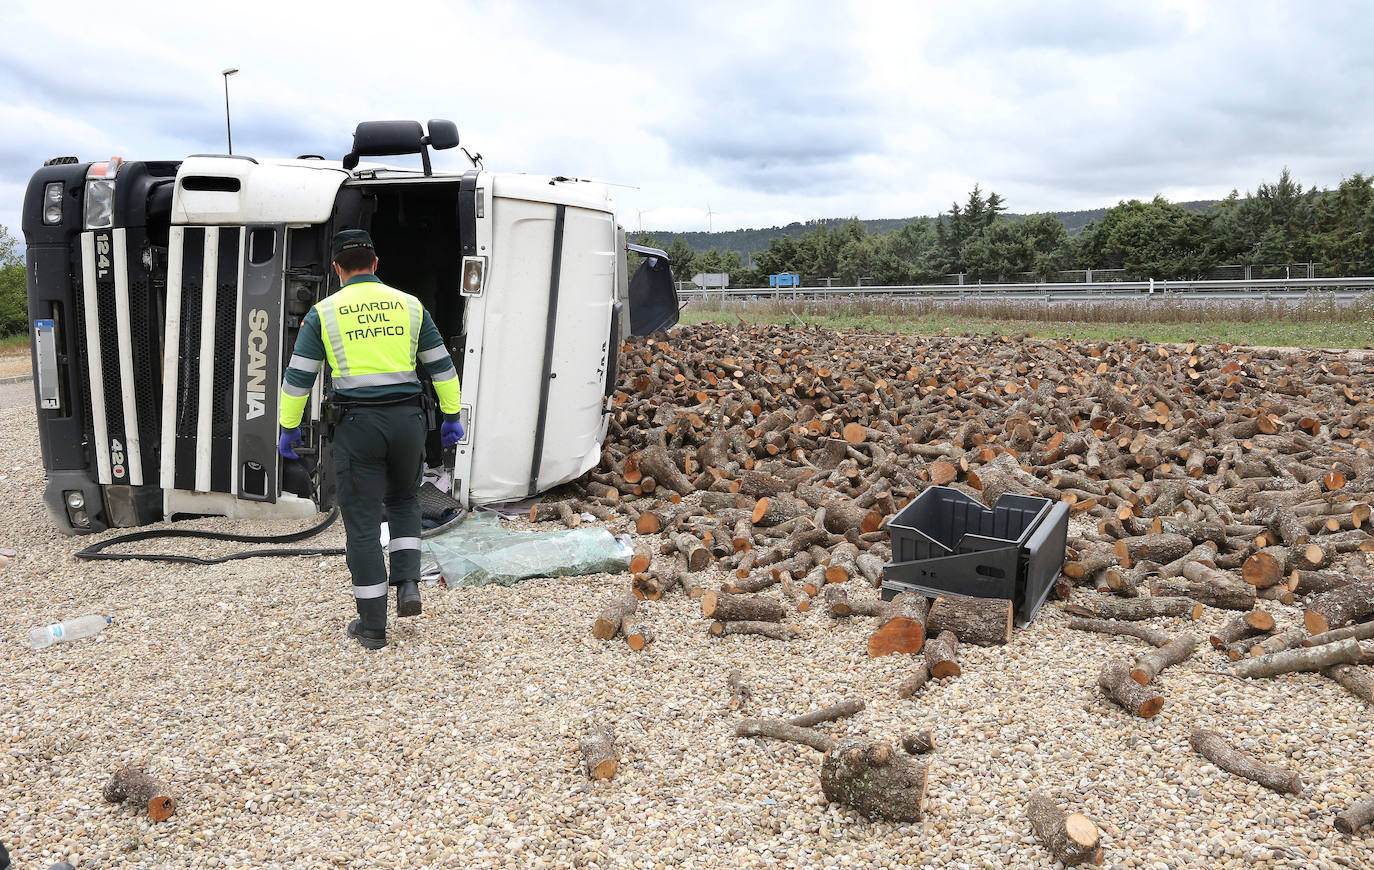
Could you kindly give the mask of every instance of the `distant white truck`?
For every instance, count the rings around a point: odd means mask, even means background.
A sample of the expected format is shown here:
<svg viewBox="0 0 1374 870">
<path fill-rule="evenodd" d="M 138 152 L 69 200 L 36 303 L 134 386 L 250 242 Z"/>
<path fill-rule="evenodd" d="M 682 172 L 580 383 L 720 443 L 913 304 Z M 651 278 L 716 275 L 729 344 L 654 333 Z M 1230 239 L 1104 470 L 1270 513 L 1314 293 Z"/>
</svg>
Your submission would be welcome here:
<svg viewBox="0 0 1374 870">
<path fill-rule="evenodd" d="M 334 497 L 328 433 L 321 411 L 332 392 L 328 376 L 317 381 L 301 433 L 319 461 L 293 493 L 276 450 L 278 385 L 304 316 L 313 303 L 337 289 L 327 253 L 335 230 L 367 228 L 378 250 L 381 279 L 418 297 L 431 312 L 460 372 L 466 435 L 456 455 L 454 496 L 466 504 L 519 499 L 576 478 L 599 462 L 621 339 L 676 324 L 677 303 L 666 253 L 626 245 L 608 186 L 579 179 L 471 170 L 457 173 L 431 172 L 428 149 L 457 147 L 457 128 L 449 121 L 359 123 L 351 152 L 340 162 L 311 157 L 265 161 L 237 155 L 194 155 L 179 161 L 48 161 L 31 179 L 24 205 L 35 392 L 47 485 L 44 500 L 58 525 L 72 534 L 139 525 L 183 515 L 242 517 L 301 516 L 332 506 Z M 362 157 L 421 154 L 421 170 L 358 162 Z M 633 279 L 627 273 L 626 247 L 646 255 Z M 432 436 L 429 464 L 439 465 L 437 434 Z"/>
</svg>

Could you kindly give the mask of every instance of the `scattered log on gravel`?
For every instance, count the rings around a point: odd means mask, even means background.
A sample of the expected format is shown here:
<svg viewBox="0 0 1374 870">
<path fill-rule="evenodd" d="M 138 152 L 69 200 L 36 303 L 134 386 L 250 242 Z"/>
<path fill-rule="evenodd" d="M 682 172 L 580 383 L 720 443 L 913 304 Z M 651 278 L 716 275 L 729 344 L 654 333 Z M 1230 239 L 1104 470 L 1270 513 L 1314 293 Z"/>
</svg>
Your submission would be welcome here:
<svg viewBox="0 0 1374 870">
<path fill-rule="evenodd" d="M 866 818 L 900 822 L 920 821 L 924 814 L 929 767 L 908 755 L 896 752 L 890 744 L 856 740 L 849 740 L 830 747 L 823 760 L 820 775 L 823 791 L 827 800 L 849 807 Z"/>
<path fill-rule="evenodd" d="M 1270 677 L 1285 673 L 1304 671 L 1318 671 L 1336 664 L 1360 664 L 1374 661 L 1374 654 L 1363 652 L 1358 641 L 1352 637 L 1315 647 L 1291 649 L 1242 661 L 1235 668 L 1236 675 L 1243 678 Z"/>
<path fill-rule="evenodd" d="M 1150 683 L 1164 668 L 1180 663 L 1190 657 L 1197 647 L 1199 642 L 1193 634 L 1184 633 L 1174 638 L 1168 643 L 1142 656 L 1131 670 L 1130 675 L 1133 680 L 1142 685 Z"/>
<path fill-rule="evenodd" d="M 617 636 L 626 617 L 636 612 L 640 600 L 631 592 L 620 592 L 604 601 L 600 612 L 593 622 L 592 633 L 597 639 L 608 640 Z"/>
<path fill-rule="evenodd" d="M 1309 571 L 1296 569 L 1288 575 L 1286 586 L 1296 595 L 1301 596 L 1319 595 L 1361 581 L 1346 572 L 1326 570 L 1318 571 Z"/>
<path fill-rule="evenodd" d="M 116 771 L 104 788 L 102 793 L 105 800 L 112 803 L 127 801 L 147 809 L 150 818 L 155 822 L 160 822 L 170 817 L 175 811 L 176 801 L 167 784 L 151 776 L 140 768 L 126 767 Z"/>
<path fill-rule="evenodd" d="M 932 677 L 939 679 L 961 676 L 962 671 L 958 661 L 959 640 L 953 632 L 947 630 L 936 636 L 934 640 L 925 645 L 926 664 Z"/>
<path fill-rule="evenodd" d="M 1302 641 L 1303 647 L 1314 647 L 1349 638 L 1360 640 L 1374 639 L 1374 621 L 1366 622 L 1306 637 Z"/>
<path fill-rule="evenodd" d="M 1374 614 L 1374 582 L 1359 582 L 1315 596 L 1309 603 L 1304 612 L 1304 625 L 1314 636 L 1342 626 L 1349 622 L 1363 619 Z"/>
<path fill-rule="evenodd" d="M 877 657 L 898 653 L 917 654 L 925 647 L 927 633 L 925 625 L 929 608 L 929 601 L 920 593 L 909 591 L 897 594 L 888 604 L 883 623 L 870 635 L 867 645 L 869 657 Z"/>
<path fill-rule="evenodd" d="M 926 663 L 921 662 L 911 674 L 900 682 L 896 689 L 897 698 L 904 699 L 912 697 L 928 682 L 930 674 Z"/>
<path fill-rule="evenodd" d="M 1117 540 L 1111 547 L 1122 564 L 1128 567 L 1134 561 L 1147 560 L 1163 564 L 1171 561 L 1190 552 L 1195 546 L 1191 539 L 1181 534 L 1157 534 L 1127 537 Z"/>
<path fill-rule="evenodd" d="M 931 730 L 925 730 L 920 732 L 909 733 L 900 737 L 899 744 L 904 751 L 912 755 L 918 755 L 935 751 L 937 747 L 935 738 Z"/>
<path fill-rule="evenodd" d="M 865 702 L 860 699 L 847 699 L 832 706 L 787 720 L 788 724 L 796 727 L 809 728 L 821 723 L 849 717 L 857 714 L 865 709 Z"/>
<path fill-rule="evenodd" d="M 639 651 L 655 640 L 655 636 L 650 628 L 644 623 L 637 621 L 637 614 L 628 614 L 622 619 L 621 633 L 632 650 Z"/>
<path fill-rule="evenodd" d="M 1003 645 L 1010 642 L 1012 636 L 1014 604 L 1011 600 L 940 595 L 930 606 L 925 628 L 928 634 L 937 635 L 947 630 L 953 632 L 960 642 L 984 646 Z"/>
<path fill-rule="evenodd" d="M 696 536 L 690 533 L 684 532 L 672 537 L 672 542 L 677 551 L 684 558 L 689 571 L 695 572 L 703 570 L 713 561 L 711 553 Z"/>
<path fill-rule="evenodd" d="M 705 590 L 701 597 L 701 610 L 703 617 L 723 621 L 758 621 L 776 623 L 780 622 L 784 614 L 783 604 L 777 599 L 762 595 L 733 595 L 723 591 Z"/>
<path fill-rule="evenodd" d="M 1243 581 L 1258 588 L 1268 588 L 1276 585 L 1285 579 L 1285 570 L 1287 563 L 1287 552 L 1285 548 L 1277 547 L 1270 547 L 1258 551 L 1248 557 L 1242 565 L 1241 576 Z"/>
<path fill-rule="evenodd" d="M 1234 748 L 1217 732 L 1201 728 L 1194 728 L 1190 734 L 1190 744 L 1194 750 L 1225 771 L 1254 781 L 1265 787 L 1278 792 L 1295 795 L 1301 793 L 1303 785 L 1300 773 L 1283 768 L 1262 763 Z"/>
<path fill-rule="evenodd" d="M 1353 694 L 1374 705 L 1374 674 L 1367 669 L 1358 668 L 1348 664 L 1340 664 L 1321 670 L 1323 675 L 1339 684 Z"/>
<path fill-rule="evenodd" d="M 632 580 L 632 590 L 638 599 L 658 600 L 665 594 L 675 589 L 685 589 L 684 579 L 677 568 L 670 566 L 660 566 L 650 570 L 647 574 L 635 574 Z"/>
<path fill-rule="evenodd" d="M 601 727 L 581 739 L 580 750 L 587 775 L 592 779 L 611 779 L 618 770 L 619 758 L 615 748 L 613 732 L 609 728 Z"/>
<path fill-rule="evenodd" d="M 1264 611 L 1253 611 L 1249 613 L 1234 617 L 1208 637 L 1214 649 L 1222 649 L 1236 641 L 1272 631 L 1275 623 L 1272 615 Z"/>
<path fill-rule="evenodd" d="M 1347 835 L 1353 835 L 1358 831 L 1374 822 L 1374 798 L 1366 798 L 1351 805 L 1337 815 L 1334 824 L 1335 828 L 1340 832 Z"/>
<path fill-rule="evenodd" d="M 1245 641 L 1250 644 L 1245 654 L 1254 657 L 1280 652 L 1299 646 L 1309 636 L 1305 628 L 1297 627 L 1284 632 L 1274 634 L 1260 642 Z"/>
<path fill-rule="evenodd" d="M 1071 629 L 1115 635 L 1136 637 L 1156 647 L 1164 646 L 1172 639 L 1168 633 L 1130 623 L 1109 619 L 1096 619 L 1081 617 L 1073 617 L 1068 624 Z"/>
<path fill-rule="evenodd" d="M 727 686 L 730 692 L 730 699 L 727 706 L 731 710 L 739 710 L 752 697 L 753 691 L 751 686 L 744 682 L 740 670 L 734 669 L 727 674 Z"/>
<path fill-rule="evenodd" d="M 766 737 L 810 746 L 822 752 L 826 752 L 832 744 L 832 735 L 809 728 L 798 727 L 784 722 L 775 720 L 745 719 L 737 724 L 735 734 L 739 737 Z"/>
<path fill-rule="evenodd" d="M 1080 813 L 1065 814 L 1045 792 L 1036 790 L 1031 793 L 1028 799 L 1026 813 L 1035 835 L 1055 859 L 1067 866 L 1074 866 L 1084 863 L 1100 865 L 1103 861 L 1099 832 L 1096 825 L 1086 816 Z"/>
<path fill-rule="evenodd" d="M 1063 609 L 1070 614 L 1100 619 L 1141 620 L 1164 616 L 1186 616 L 1192 619 L 1200 618 L 1203 606 L 1189 597 L 1150 597 L 1122 600 L 1107 598 L 1098 598 L 1091 601 L 1088 606 L 1068 605 Z"/>
<path fill-rule="evenodd" d="M 1150 718 L 1157 714 L 1164 703 L 1164 698 L 1149 688 L 1135 681 L 1131 676 L 1131 667 L 1121 660 L 1113 660 L 1101 668 L 1098 677 L 1098 684 L 1104 695 L 1132 714 L 1142 718 Z"/>
<path fill-rule="evenodd" d="M 775 622 L 769 622 L 749 620 L 739 620 L 727 621 L 715 620 L 708 627 L 708 633 L 713 636 L 722 636 L 736 634 L 747 634 L 756 635 L 778 640 L 792 640 L 801 635 L 800 630 L 796 627 Z"/>
</svg>

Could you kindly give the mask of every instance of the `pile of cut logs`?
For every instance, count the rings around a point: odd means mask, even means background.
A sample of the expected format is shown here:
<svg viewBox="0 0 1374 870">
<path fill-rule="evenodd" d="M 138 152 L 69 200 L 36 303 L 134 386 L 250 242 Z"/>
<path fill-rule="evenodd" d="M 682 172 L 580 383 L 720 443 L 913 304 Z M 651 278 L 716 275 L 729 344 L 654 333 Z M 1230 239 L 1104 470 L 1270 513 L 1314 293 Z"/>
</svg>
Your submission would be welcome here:
<svg viewBox="0 0 1374 870">
<path fill-rule="evenodd" d="M 1310 351 L 1120 342 L 951 337 L 863 336 L 809 328 L 701 325 L 625 344 L 600 466 L 531 511 L 531 519 L 577 524 L 585 513 L 658 538 L 637 547 L 632 585 L 600 614 L 598 636 L 648 637 L 635 605 L 678 589 L 700 598 L 712 634 L 752 633 L 786 640 L 799 632 L 783 622 L 788 607 L 805 612 L 818 596 L 831 614 L 878 616 L 871 654 L 937 648 L 957 670 L 957 643 L 1006 643 L 1011 633 L 1011 602 L 900 596 L 889 603 L 849 589 L 849 579 L 876 587 L 891 553 L 887 524 L 902 506 L 929 485 L 952 486 L 991 506 L 1005 493 L 1068 501 L 1082 531 L 1071 538 L 1057 597 L 1069 598 L 1076 584 L 1102 593 L 1078 598 L 1072 610 L 1109 631 L 1128 632 L 1123 620 L 1199 614 L 1203 605 L 1247 614 L 1209 639 L 1243 676 L 1268 676 L 1296 669 L 1318 669 L 1369 701 L 1372 680 L 1359 644 L 1374 613 L 1374 539 L 1370 535 L 1374 461 L 1374 359 Z M 1098 677 L 1104 693 L 1139 716 L 1153 715 L 1164 701 L 1148 687 L 1160 670 L 1191 655 L 1198 639 L 1139 635 L 1158 648 L 1136 664 L 1110 663 Z M 1305 625 L 1277 628 L 1256 602 L 1301 603 Z M 734 575 L 720 589 L 703 589 L 698 574 L 711 565 Z"/>
</svg>

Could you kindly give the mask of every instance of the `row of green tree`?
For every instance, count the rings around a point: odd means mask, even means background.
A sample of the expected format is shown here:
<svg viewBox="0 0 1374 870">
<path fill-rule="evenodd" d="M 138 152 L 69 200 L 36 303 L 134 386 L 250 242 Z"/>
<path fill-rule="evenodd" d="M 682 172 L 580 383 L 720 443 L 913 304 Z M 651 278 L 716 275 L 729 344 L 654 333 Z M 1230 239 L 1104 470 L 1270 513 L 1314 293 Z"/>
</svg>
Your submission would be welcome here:
<svg viewBox="0 0 1374 870">
<path fill-rule="evenodd" d="M 16 240 L 4 226 L 0 224 L 0 337 L 23 333 L 28 330 L 26 273 Z"/>
<path fill-rule="evenodd" d="M 800 273 L 805 284 L 833 276 L 842 284 L 901 285 L 939 282 L 961 272 L 969 283 L 1054 279 L 1061 270 L 1121 270 L 1134 279 L 1200 279 L 1219 266 L 1320 262 L 1326 274 L 1370 274 L 1374 267 L 1374 178 L 1356 174 L 1333 190 L 1305 189 L 1285 167 L 1276 183 L 1266 183 L 1242 197 L 1236 191 L 1201 213 L 1160 198 L 1122 202 L 1072 236 L 1052 213 L 1009 218 L 1002 197 L 975 186 L 964 204 L 955 203 L 936 218 L 917 218 L 887 233 L 871 233 L 856 219 L 837 226 L 821 225 L 801 236 L 776 236 L 747 268 L 738 252 L 713 248 L 700 253 L 678 236 L 665 247 L 654 236 L 640 236 L 640 243 L 668 250 L 679 281 L 700 273 L 729 273 L 731 287 L 767 286 L 769 274 Z"/>
</svg>

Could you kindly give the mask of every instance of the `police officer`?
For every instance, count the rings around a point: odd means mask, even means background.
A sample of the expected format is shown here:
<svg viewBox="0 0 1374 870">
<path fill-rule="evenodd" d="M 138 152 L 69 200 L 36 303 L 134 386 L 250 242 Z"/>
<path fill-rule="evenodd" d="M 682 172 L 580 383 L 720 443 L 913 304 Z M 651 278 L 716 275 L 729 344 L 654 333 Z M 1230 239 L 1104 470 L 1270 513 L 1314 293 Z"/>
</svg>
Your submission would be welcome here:
<svg viewBox="0 0 1374 870">
<path fill-rule="evenodd" d="M 430 314 L 415 297 L 381 283 L 375 274 L 378 262 L 370 235 L 364 230 L 344 230 L 333 236 L 332 263 L 340 281 L 340 290 L 313 306 L 299 332 L 281 389 L 279 454 L 296 459 L 294 447 L 302 442 L 299 427 L 306 403 L 324 359 L 332 368 L 333 402 L 343 415 L 333 431 L 333 451 L 339 499 L 346 530 L 346 551 L 358 616 L 348 624 L 347 633 L 367 649 L 381 649 L 386 643 L 388 576 L 379 536 L 384 511 L 389 525 L 390 585 L 397 588 L 397 616 L 415 616 L 421 612 L 419 587 L 421 517 L 418 494 L 422 478 L 426 427 L 416 360 L 428 370 L 444 417 L 440 437 L 446 448 L 464 437 L 459 417 L 460 384 L 455 367 Z"/>
</svg>

